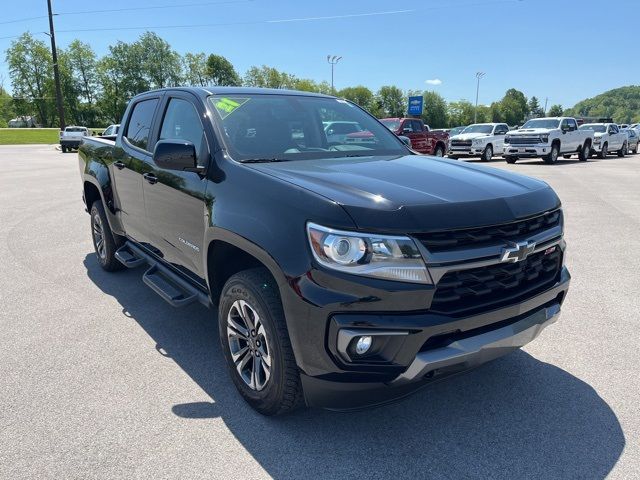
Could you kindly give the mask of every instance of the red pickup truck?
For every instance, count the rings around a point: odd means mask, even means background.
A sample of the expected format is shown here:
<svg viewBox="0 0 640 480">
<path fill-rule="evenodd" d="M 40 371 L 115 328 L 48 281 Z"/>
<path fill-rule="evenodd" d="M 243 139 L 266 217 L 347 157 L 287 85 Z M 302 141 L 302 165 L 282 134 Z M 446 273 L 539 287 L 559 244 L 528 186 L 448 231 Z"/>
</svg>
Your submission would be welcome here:
<svg viewBox="0 0 640 480">
<path fill-rule="evenodd" d="M 409 118 L 385 118 L 380 120 L 387 128 L 399 136 L 404 136 L 410 139 L 412 149 L 423 154 L 439 156 L 443 156 L 446 150 L 448 143 L 449 136 L 447 132 L 438 131 L 438 132 L 433 131 L 419 119 Z"/>
</svg>

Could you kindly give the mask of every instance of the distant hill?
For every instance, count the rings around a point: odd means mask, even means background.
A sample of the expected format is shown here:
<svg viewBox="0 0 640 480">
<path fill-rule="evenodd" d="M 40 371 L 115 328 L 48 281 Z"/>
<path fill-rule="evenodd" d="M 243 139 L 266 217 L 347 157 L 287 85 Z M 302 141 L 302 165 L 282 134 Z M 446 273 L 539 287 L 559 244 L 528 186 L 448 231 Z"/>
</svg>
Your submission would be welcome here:
<svg viewBox="0 0 640 480">
<path fill-rule="evenodd" d="M 591 98 L 586 99 L 578 103 L 572 108 L 565 112 L 567 115 L 597 117 L 612 117 L 616 123 L 633 123 L 640 122 L 640 86 L 626 86 L 619 88 L 613 89 Z"/>
</svg>

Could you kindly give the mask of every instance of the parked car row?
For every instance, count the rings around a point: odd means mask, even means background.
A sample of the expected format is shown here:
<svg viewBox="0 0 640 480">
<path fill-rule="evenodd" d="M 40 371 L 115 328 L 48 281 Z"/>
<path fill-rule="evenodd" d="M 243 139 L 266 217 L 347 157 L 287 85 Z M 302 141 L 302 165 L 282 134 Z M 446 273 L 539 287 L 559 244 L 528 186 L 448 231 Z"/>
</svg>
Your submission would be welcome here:
<svg viewBox="0 0 640 480">
<path fill-rule="evenodd" d="M 70 152 L 78 149 L 83 137 L 88 136 L 92 136 L 92 132 L 88 127 L 71 125 L 60 131 L 59 141 L 62 153 Z M 118 131 L 120 124 L 115 124 L 110 126 L 102 132 L 100 136 L 105 137 L 115 137 Z"/>
<path fill-rule="evenodd" d="M 483 123 L 470 125 L 450 136 L 448 147 L 448 156 L 454 159 L 475 157 L 488 162 L 495 156 L 501 156 L 509 163 L 514 163 L 521 158 L 541 158 L 547 163 L 556 163 L 560 156 L 567 159 L 576 154 L 580 161 L 585 161 L 593 155 L 603 158 L 614 153 L 622 157 L 630 152 L 637 153 L 639 149 L 640 132 L 632 126 L 623 128 L 615 123 L 586 123 L 579 126 L 578 121 L 571 117 L 532 118 L 519 128 L 511 130 L 505 123 Z"/>
</svg>

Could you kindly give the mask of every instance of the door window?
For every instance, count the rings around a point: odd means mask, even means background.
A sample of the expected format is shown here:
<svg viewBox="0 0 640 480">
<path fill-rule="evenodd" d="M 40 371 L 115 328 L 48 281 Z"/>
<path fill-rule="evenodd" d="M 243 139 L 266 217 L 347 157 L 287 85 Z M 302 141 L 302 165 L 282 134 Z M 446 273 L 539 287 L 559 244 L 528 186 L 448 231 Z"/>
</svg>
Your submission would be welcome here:
<svg viewBox="0 0 640 480">
<path fill-rule="evenodd" d="M 185 140 L 191 142 L 195 147 L 198 166 L 206 166 L 208 159 L 208 149 L 204 130 L 198 114 L 194 106 L 189 102 L 185 100 L 177 98 L 171 98 L 167 107 L 160 132 L 159 140 L 171 139 L 178 140 Z"/>
<path fill-rule="evenodd" d="M 414 132 L 419 132 L 423 131 L 423 127 L 421 122 L 416 120 L 413 120 L 412 123 Z"/>
<path fill-rule="evenodd" d="M 134 105 L 126 131 L 124 135 L 130 144 L 144 150 L 148 150 L 148 142 L 154 113 L 159 99 L 150 99 L 141 101 Z"/>
<path fill-rule="evenodd" d="M 567 122 L 570 131 L 578 130 L 577 129 L 577 125 L 574 119 L 568 119 Z"/>
</svg>

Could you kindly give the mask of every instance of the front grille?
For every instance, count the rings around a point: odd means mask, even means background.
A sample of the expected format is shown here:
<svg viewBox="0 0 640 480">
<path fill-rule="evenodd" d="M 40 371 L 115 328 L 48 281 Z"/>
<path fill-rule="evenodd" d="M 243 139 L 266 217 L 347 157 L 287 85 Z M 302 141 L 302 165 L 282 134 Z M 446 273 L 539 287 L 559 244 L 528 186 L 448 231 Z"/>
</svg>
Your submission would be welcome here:
<svg viewBox="0 0 640 480">
<path fill-rule="evenodd" d="M 469 147 L 472 145 L 472 141 L 470 140 L 451 140 L 451 146 L 454 147 Z"/>
<path fill-rule="evenodd" d="M 529 237 L 554 227 L 560 224 L 562 216 L 560 209 L 527 219 L 507 224 L 469 229 L 427 233 L 413 234 L 431 253 L 465 247 L 480 247 L 498 243 L 507 240 L 515 240 L 524 237 Z"/>
<path fill-rule="evenodd" d="M 539 136 L 512 136 L 505 140 L 505 144 L 506 143 L 513 145 L 524 145 L 537 144 L 542 143 Z"/>
<path fill-rule="evenodd" d="M 472 314 L 479 311 L 485 311 L 513 303 L 534 295 L 544 290 L 554 283 L 558 276 L 562 267 L 562 252 L 559 246 L 554 247 L 531 255 L 521 262 L 513 263 L 502 263 L 480 268 L 449 272 L 444 275 L 437 284 L 430 310 L 435 313 L 455 316 Z"/>
</svg>

